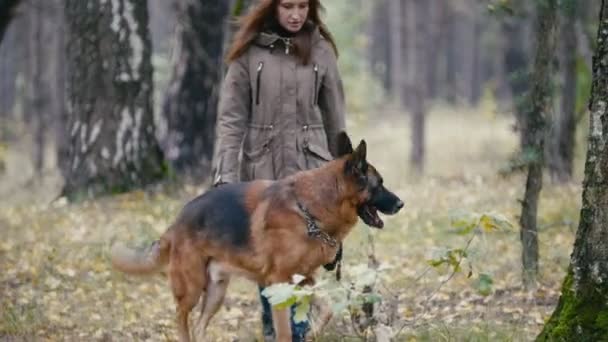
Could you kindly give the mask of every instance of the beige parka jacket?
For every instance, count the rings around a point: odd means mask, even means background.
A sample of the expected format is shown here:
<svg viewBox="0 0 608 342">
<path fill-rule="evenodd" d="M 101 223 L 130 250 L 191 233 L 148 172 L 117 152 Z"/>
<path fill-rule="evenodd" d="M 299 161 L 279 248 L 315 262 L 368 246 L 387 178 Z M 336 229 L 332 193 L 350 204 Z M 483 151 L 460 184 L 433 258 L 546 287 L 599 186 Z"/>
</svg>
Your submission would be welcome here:
<svg viewBox="0 0 608 342">
<path fill-rule="evenodd" d="M 289 49 L 290 41 L 275 34 L 262 32 L 243 55 L 229 65 L 220 96 L 217 134 L 215 183 L 243 181 L 258 179 L 279 179 L 301 170 L 319 167 L 335 155 L 335 138 L 338 132 L 345 129 L 344 96 L 343 88 L 337 65 L 337 58 L 330 43 L 321 36 L 317 27 L 312 34 L 311 58 L 309 65 L 303 65 Z"/>
</svg>

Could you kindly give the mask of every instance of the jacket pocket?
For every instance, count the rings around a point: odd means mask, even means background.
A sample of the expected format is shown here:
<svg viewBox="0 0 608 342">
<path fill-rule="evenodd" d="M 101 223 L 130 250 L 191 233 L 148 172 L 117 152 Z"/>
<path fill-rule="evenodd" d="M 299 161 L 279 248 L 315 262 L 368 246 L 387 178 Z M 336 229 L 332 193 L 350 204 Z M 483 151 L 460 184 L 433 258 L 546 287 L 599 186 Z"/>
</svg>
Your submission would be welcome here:
<svg viewBox="0 0 608 342">
<path fill-rule="evenodd" d="M 248 152 L 244 150 L 243 157 L 244 167 L 245 174 L 243 178 L 244 181 L 249 181 L 259 179 L 274 179 L 274 168 L 272 154 L 270 148 L 264 147 L 258 150 Z"/>
<path fill-rule="evenodd" d="M 311 144 L 309 143 L 304 146 L 305 150 L 308 154 L 313 156 L 323 161 L 330 161 L 333 159 L 331 155 L 328 151 L 321 147 L 316 145 L 317 144 Z"/>
<path fill-rule="evenodd" d="M 322 166 L 333 159 L 327 148 L 323 145 L 326 138 L 323 129 L 313 129 L 304 131 L 304 136 L 302 142 L 301 149 L 305 162 L 305 168 L 310 169 L 317 168 Z"/>
<path fill-rule="evenodd" d="M 256 105 L 260 105 L 260 95 L 261 77 L 264 66 L 264 62 L 260 61 L 256 70 L 256 95 L 255 100 Z"/>
<path fill-rule="evenodd" d="M 244 173 L 241 178 L 245 181 L 260 179 L 274 179 L 274 165 L 271 146 L 272 138 L 268 136 L 266 132 L 261 130 L 254 130 L 249 132 L 251 141 L 245 144 L 243 149 L 242 170 Z"/>
</svg>

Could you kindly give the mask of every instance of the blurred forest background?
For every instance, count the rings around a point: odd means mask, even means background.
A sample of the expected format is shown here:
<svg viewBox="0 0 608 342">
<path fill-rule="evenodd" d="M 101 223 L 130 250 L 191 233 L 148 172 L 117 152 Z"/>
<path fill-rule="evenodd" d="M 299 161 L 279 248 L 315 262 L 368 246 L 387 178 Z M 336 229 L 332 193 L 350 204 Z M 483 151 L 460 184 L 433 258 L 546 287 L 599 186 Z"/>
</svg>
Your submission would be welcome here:
<svg viewBox="0 0 608 342">
<path fill-rule="evenodd" d="M 387 218 L 385 231 L 371 231 L 363 226 L 345 242 L 345 283 L 358 281 L 373 267 L 373 284 L 364 284 L 383 300 L 357 317 L 352 309 L 331 325 L 326 340 L 359 340 L 388 335 L 398 340 L 460 341 L 531 340 L 539 333 L 557 303 L 578 225 L 589 123 L 588 105 L 601 0 L 513 0 L 324 0 L 325 19 L 337 42 L 347 101 L 347 127 L 354 140 L 367 139 L 370 159 L 384 175 L 386 184 L 404 199 L 407 207 L 397 217 Z M 248 9 L 249 0 L 1 0 L 0 5 L 0 227 L 0 338 L 35 340 L 175 340 L 170 292 L 162 278 L 145 283 L 112 272 L 107 261 L 108 246 L 116 239 L 143 243 L 163 232 L 185 202 L 208 188 L 211 180 L 218 93 L 225 68 L 224 53 L 236 28 L 235 18 Z M 216 341 L 254 341 L 260 330 L 257 289 L 244 281 L 232 283 L 227 306 L 210 325 Z"/>
</svg>

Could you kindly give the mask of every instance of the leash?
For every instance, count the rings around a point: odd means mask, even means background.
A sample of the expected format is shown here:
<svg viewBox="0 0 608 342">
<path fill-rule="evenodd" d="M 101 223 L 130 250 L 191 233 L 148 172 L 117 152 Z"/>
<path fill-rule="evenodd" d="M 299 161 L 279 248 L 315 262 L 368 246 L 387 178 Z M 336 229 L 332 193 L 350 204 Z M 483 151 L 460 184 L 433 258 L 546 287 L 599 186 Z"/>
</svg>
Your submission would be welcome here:
<svg viewBox="0 0 608 342">
<path fill-rule="evenodd" d="M 325 232 L 320 229 L 311 213 L 298 201 L 296 200 L 298 207 L 304 215 L 307 227 L 307 232 L 309 237 L 315 238 L 319 239 L 333 248 L 338 246 L 338 250 L 335 258 L 333 262 L 329 264 L 324 265 L 324 268 L 329 271 L 331 271 L 337 268 L 336 273 L 336 277 L 337 281 L 341 281 L 341 268 L 343 252 L 342 243 L 338 241 Z"/>
</svg>

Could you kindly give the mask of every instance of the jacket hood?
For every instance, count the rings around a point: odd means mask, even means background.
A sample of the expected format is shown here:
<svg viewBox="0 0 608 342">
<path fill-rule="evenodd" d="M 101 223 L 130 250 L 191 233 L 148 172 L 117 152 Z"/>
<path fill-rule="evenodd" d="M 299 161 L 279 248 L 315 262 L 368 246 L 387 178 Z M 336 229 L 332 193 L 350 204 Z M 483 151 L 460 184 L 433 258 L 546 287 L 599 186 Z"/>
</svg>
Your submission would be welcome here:
<svg viewBox="0 0 608 342">
<path fill-rule="evenodd" d="M 255 38 L 254 43 L 259 46 L 269 48 L 275 45 L 279 42 L 280 44 L 284 45 L 286 40 L 293 39 L 293 37 L 285 37 L 281 36 L 277 33 L 270 30 L 266 30 L 259 33 L 257 37 Z M 324 39 L 323 38 L 317 25 L 309 21 L 304 26 L 301 30 L 312 30 L 312 44 L 313 46 L 320 41 Z"/>
</svg>

